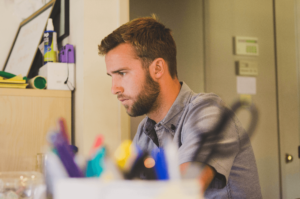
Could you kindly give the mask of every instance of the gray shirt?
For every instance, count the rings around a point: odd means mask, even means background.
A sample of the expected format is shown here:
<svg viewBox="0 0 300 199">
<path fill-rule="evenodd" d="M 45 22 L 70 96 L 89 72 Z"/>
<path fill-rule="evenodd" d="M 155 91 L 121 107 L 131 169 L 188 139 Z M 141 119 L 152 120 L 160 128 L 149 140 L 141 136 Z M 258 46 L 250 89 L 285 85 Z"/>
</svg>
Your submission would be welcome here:
<svg viewBox="0 0 300 199">
<path fill-rule="evenodd" d="M 159 147 L 164 147 L 164 141 L 168 136 L 172 137 L 174 142 L 178 144 L 179 164 L 192 161 L 193 156 L 198 146 L 201 139 L 199 135 L 209 132 L 217 124 L 221 112 L 225 107 L 220 99 L 217 95 L 204 93 L 196 94 L 183 82 L 181 89 L 174 103 L 163 120 L 156 124 L 154 121 L 147 117 L 140 123 L 136 134 L 133 141 L 135 143 L 142 148 L 150 152 Z M 203 145 L 200 153 L 197 157 L 197 161 L 204 162 L 211 149 L 212 144 L 216 144 L 217 148 L 217 153 L 213 153 L 211 157 L 206 163 L 215 169 L 217 173 L 215 177 L 209 186 L 205 193 L 205 198 L 253 198 L 257 199 L 262 198 L 257 169 L 255 159 L 249 137 L 236 118 L 231 118 L 225 129 L 217 135 L 217 139 L 211 142 L 208 138 Z"/>
</svg>

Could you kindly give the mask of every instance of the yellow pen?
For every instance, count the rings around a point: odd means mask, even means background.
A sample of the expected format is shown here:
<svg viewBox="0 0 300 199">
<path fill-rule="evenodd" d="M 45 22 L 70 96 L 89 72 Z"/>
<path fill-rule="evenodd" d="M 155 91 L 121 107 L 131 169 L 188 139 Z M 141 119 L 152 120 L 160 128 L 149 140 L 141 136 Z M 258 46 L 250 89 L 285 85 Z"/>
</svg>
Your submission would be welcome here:
<svg viewBox="0 0 300 199">
<path fill-rule="evenodd" d="M 126 140 L 121 143 L 121 144 L 117 149 L 114 155 L 115 157 L 116 162 L 119 168 L 124 171 L 128 171 L 132 168 L 131 167 L 136 159 L 138 154 L 137 153 L 133 144 L 131 140 Z"/>
</svg>

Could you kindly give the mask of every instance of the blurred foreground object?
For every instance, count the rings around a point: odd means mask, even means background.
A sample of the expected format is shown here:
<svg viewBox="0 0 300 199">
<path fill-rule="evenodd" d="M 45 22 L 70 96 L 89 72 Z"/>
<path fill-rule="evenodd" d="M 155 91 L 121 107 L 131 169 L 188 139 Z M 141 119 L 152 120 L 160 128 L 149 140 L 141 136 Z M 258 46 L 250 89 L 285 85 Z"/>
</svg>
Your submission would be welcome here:
<svg viewBox="0 0 300 199">
<path fill-rule="evenodd" d="M 130 180 L 132 181 L 125 180 L 105 181 L 101 181 L 97 179 L 69 179 L 60 180 L 55 186 L 55 199 L 67 199 L 65 198 L 80 199 L 84 198 L 93 199 L 114 199 L 118 198 L 127 199 L 204 199 L 200 194 L 200 188 L 199 184 L 197 180 L 169 181 L 150 181 Z"/>
<path fill-rule="evenodd" d="M 1 172 L 0 175 L 0 198 L 7 199 L 16 199 L 20 198 L 25 199 L 46 199 L 46 187 L 44 184 L 43 174 L 36 172 Z"/>
</svg>

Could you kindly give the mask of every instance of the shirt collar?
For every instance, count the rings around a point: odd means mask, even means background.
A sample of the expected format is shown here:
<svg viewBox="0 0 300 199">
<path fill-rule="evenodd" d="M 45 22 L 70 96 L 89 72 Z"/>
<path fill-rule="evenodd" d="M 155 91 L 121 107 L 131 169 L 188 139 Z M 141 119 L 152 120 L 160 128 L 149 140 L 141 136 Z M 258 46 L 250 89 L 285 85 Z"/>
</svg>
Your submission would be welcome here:
<svg viewBox="0 0 300 199">
<path fill-rule="evenodd" d="M 162 121 L 156 124 L 155 125 L 155 130 L 158 130 L 163 127 L 167 128 L 173 134 L 174 134 L 177 127 L 177 125 L 181 117 L 181 114 L 185 106 L 190 100 L 191 96 L 192 96 L 193 92 L 184 82 L 180 82 L 181 86 L 182 85 L 179 93 L 176 99 L 173 104 L 169 110 L 167 114 Z M 149 118 L 148 117 L 146 121 L 148 121 Z"/>
</svg>

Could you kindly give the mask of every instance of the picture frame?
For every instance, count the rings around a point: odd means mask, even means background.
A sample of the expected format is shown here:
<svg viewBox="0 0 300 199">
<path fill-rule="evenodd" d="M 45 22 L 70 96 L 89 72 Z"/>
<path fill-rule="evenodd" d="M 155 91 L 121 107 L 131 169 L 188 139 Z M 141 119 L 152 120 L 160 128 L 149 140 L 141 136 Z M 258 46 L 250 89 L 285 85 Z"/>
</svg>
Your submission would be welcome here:
<svg viewBox="0 0 300 199">
<path fill-rule="evenodd" d="M 60 4 L 59 20 L 58 37 L 58 43 L 61 43 L 63 39 L 69 36 L 69 22 L 70 18 L 69 15 L 70 15 L 69 10 L 69 0 L 56 0 L 61 2 L 59 2 Z M 53 25 L 56 26 L 56 23 Z"/>
<path fill-rule="evenodd" d="M 54 29 L 57 33 L 58 37 L 57 36 L 58 48 L 63 39 L 69 36 L 69 0 L 51 0 L 46 4 L 26 19 L 20 23 L 20 24 L 8 55 L 3 68 L 3 71 L 17 75 L 27 76 L 27 78 L 31 78 L 37 75 L 39 69 L 43 64 L 43 56 L 39 49 L 39 45 L 43 42 L 43 34 L 46 29 L 48 18 L 52 18 L 53 20 Z"/>
</svg>

